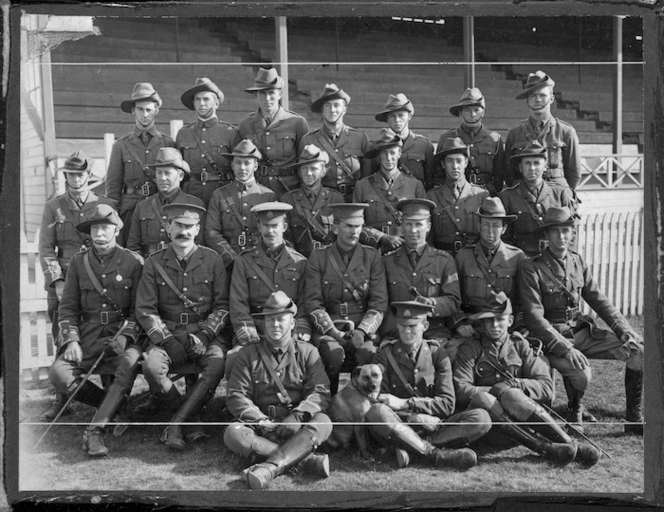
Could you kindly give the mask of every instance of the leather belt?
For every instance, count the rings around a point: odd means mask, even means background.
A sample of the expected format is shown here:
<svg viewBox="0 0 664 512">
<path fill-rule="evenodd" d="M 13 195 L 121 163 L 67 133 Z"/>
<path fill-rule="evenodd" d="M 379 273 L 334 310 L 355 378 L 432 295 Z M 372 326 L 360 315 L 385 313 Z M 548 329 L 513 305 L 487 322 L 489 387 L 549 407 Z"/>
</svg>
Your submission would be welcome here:
<svg viewBox="0 0 664 512">
<path fill-rule="evenodd" d="M 551 323 L 561 323 L 568 324 L 572 323 L 576 321 L 580 314 L 580 310 L 578 306 L 568 307 L 563 310 L 561 309 L 550 311 L 545 314 L 545 318 Z"/>
<path fill-rule="evenodd" d="M 125 185 L 125 192 L 123 195 L 127 196 L 148 197 L 156 193 L 156 185 L 154 191 L 152 191 L 151 182 L 147 181 L 142 184 L 143 185 L 137 186 Z"/>
<path fill-rule="evenodd" d="M 469 172 L 468 180 L 472 184 L 480 186 L 485 185 L 491 182 L 493 178 L 492 174 L 487 172 L 483 172 L 477 169 L 474 169 Z"/>
<path fill-rule="evenodd" d="M 207 171 L 202 171 L 199 174 L 191 173 L 191 178 L 202 183 L 224 181 L 226 178 L 217 173 L 210 173 Z"/>
<path fill-rule="evenodd" d="M 205 319 L 195 313 L 188 313 L 184 312 L 180 313 L 173 313 L 165 311 L 160 311 L 159 313 L 160 317 L 164 320 L 168 320 L 174 322 L 184 325 L 190 324 L 197 323 Z"/>
<path fill-rule="evenodd" d="M 465 235 L 461 240 L 456 240 L 452 243 L 446 242 L 438 243 L 436 246 L 444 250 L 458 252 L 461 248 L 477 244 L 479 240 L 479 236 L 471 235 Z"/>
<path fill-rule="evenodd" d="M 517 246 L 523 250 L 528 251 L 534 252 L 536 251 L 542 253 L 548 246 L 548 240 L 542 239 L 537 239 L 525 240 L 521 238 L 516 237 L 514 241 Z"/>
<path fill-rule="evenodd" d="M 81 315 L 83 320 L 89 323 L 93 324 L 97 324 L 106 325 L 110 323 L 116 322 L 120 322 L 126 318 L 125 312 L 119 311 L 103 311 L 99 312 L 85 312 Z"/>
<path fill-rule="evenodd" d="M 364 314 L 365 310 L 364 306 L 359 304 L 355 302 L 344 302 L 339 304 L 338 314 L 342 316 L 347 316 L 355 314 Z"/>
<path fill-rule="evenodd" d="M 258 166 L 257 174 L 264 177 L 267 176 L 287 176 L 296 175 L 296 173 L 291 169 L 282 170 L 278 167 L 275 166 L 262 164 Z"/>
</svg>

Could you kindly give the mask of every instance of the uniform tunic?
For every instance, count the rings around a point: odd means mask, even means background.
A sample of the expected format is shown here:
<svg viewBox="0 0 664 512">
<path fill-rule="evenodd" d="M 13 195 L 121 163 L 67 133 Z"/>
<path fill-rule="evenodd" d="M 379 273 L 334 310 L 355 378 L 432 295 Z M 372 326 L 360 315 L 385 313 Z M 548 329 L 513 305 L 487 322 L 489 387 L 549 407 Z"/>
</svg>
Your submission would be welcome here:
<svg viewBox="0 0 664 512">
<path fill-rule="evenodd" d="M 149 130 L 151 138 L 147 145 L 140 139 L 142 132 L 136 126 L 131 133 L 125 135 L 114 142 L 106 175 L 106 195 L 116 202 L 118 212 L 124 224 L 121 236 L 117 242 L 124 246 L 130 231 L 133 211 L 137 203 L 157 192 L 154 168 L 147 167 L 148 164 L 153 164 L 156 160 L 159 149 L 166 147 L 175 147 L 175 143 L 171 137 L 160 132 L 154 127 Z"/>
<path fill-rule="evenodd" d="M 235 129 L 233 125 L 219 120 L 216 116 L 204 121 L 200 119 L 181 128 L 176 137 L 176 146 L 191 169 L 190 179 L 184 183 L 182 188 L 187 193 L 201 199 L 206 208 L 215 189 L 228 183 L 234 179 L 229 158 L 221 155 L 225 153 L 230 153 L 234 147 Z"/>
<path fill-rule="evenodd" d="M 582 164 L 578 137 L 576 131 L 572 125 L 555 117 L 551 116 L 539 132 L 535 127 L 534 120 L 530 118 L 521 121 L 509 129 L 505 144 L 505 167 L 506 173 L 505 180 L 508 186 L 512 186 L 515 180 L 521 178 L 518 168 L 517 159 L 509 160 L 511 156 L 519 152 L 533 141 L 538 140 L 547 150 L 548 169 L 543 176 L 545 180 L 559 183 L 575 190 L 581 179 Z"/>
<path fill-rule="evenodd" d="M 398 201 L 405 198 L 426 198 L 426 192 L 423 184 L 415 178 L 407 176 L 399 171 L 391 184 L 388 184 L 382 172 L 378 172 L 357 182 L 353 195 L 353 202 L 368 203 L 369 207 L 364 211 L 365 225 L 362 230 L 361 241 L 373 247 L 377 247 L 380 239 L 385 234 L 396 236 L 402 235 L 401 216 L 395 206 Z"/>
<path fill-rule="evenodd" d="M 570 190 L 555 183 L 543 183 L 536 193 L 520 181 L 512 187 L 504 189 L 499 196 L 505 207 L 508 214 L 517 215 L 517 219 L 508 226 L 504 239 L 523 250 L 527 255 L 533 255 L 542 251 L 547 244 L 542 233 L 537 231 L 542 224 L 545 213 L 551 206 L 574 208 Z"/>
<path fill-rule="evenodd" d="M 481 206 L 485 198 L 489 197 L 488 191 L 478 186 L 471 184 L 464 180 L 459 197 L 456 200 L 448 183 L 438 186 L 428 192 L 426 197 L 438 204 L 433 212 L 430 238 L 433 246 L 447 251 L 454 255 L 461 247 L 475 244 L 479 239 L 479 218 L 475 213 Z"/>
<path fill-rule="evenodd" d="M 145 259 L 154 252 L 170 245 L 170 239 L 167 231 L 168 219 L 164 211 L 164 198 L 158 193 L 137 204 L 133 214 L 132 224 L 127 241 L 127 248 L 140 253 Z M 204 207 L 203 201 L 197 197 L 189 195 L 178 189 L 176 194 L 167 201 L 171 203 L 188 203 Z M 200 231 L 195 240 L 197 244 L 202 244 L 204 240 L 205 214 L 203 214 Z"/>
<path fill-rule="evenodd" d="M 305 119 L 297 113 L 280 107 L 277 112 L 272 118 L 268 126 L 262 114 L 259 110 L 248 115 L 240 121 L 236 136 L 235 145 L 244 139 L 251 139 L 264 157 L 259 164 L 257 179 L 260 183 L 274 191 L 279 199 L 287 191 L 297 188 L 299 180 L 293 169 L 286 169 L 289 165 L 293 164 L 297 159 L 301 139 L 310 131 Z"/>
<path fill-rule="evenodd" d="M 370 148 L 370 143 L 366 134 L 358 129 L 343 125 L 340 130 L 339 135 L 332 141 L 328 130 L 324 127 L 319 128 L 305 135 L 299 142 L 298 150 L 300 154 L 306 145 L 313 144 L 330 155 L 327 167 L 327 171 L 322 181 L 323 186 L 340 192 L 346 202 L 350 201 L 356 181 L 371 173 L 371 160 L 365 160 L 363 156 Z M 347 169 L 343 168 L 326 148 L 326 144 L 333 148 L 336 155 L 345 165 Z"/>
<path fill-rule="evenodd" d="M 416 133 L 411 130 L 406 139 L 402 139 L 403 145 L 401 149 L 401 156 L 399 160 L 399 170 L 408 176 L 416 178 L 422 182 L 426 190 L 432 189 L 434 182 L 434 148 L 432 142 L 424 136 Z M 378 158 L 373 158 L 373 169 L 378 173 L 379 165 Z"/>
<path fill-rule="evenodd" d="M 497 132 L 491 131 L 480 125 L 479 129 L 468 132 L 463 126 L 445 132 L 440 136 L 437 147 L 442 148 L 446 139 L 459 137 L 469 149 L 470 155 L 469 162 L 465 172 L 466 178 L 469 182 L 487 189 L 493 197 L 503 188 L 504 170 L 504 145 L 501 135 Z M 445 179 L 445 172 L 440 164 L 436 169 L 436 185 L 441 184 Z"/>
<path fill-rule="evenodd" d="M 458 277 L 453 258 L 446 252 L 427 245 L 414 268 L 409 259 L 406 246 L 403 245 L 394 251 L 385 255 L 383 259 L 390 302 L 413 300 L 413 295 L 409 289 L 414 286 L 421 295 L 434 298 L 436 302 L 432 317 L 428 318 L 430 326 L 426 334 L 430 336 L 442 336 L 449 335 L 449 331 L 445 326 L 445 319 L 457 311 L 461 302 Z M 396 337 L 396 324 L 394 314 L 391 309 L 388 309 L 380 331 Z"/>
<path fill-rule="evenodd" d="M 208 207 L 206 222 L 206 239 L 207 245 L 219 253 L 227 266 L 243 251 L 254 247 L 260 243 L 260 234 L 255 216 L 250 210 L 254 206 L 266 202 L 276 201 L 276 196 L 273 191 L 261 185 L 254 180 L 245 184 L 235 181 L 216 190 L 213 195 Z"/>
<path fill-rule="evenodd" d="M 293 210 L 288 213 L 288 222 L 289 228 L 286 234 L 288 239 L 300 253 L 309 258 L 314 247 L 319 248 L 325 245 L 329 245 L 334 239 L 331 227 L 333 223 L 333 216 L 332 211 L 327 205 L 345 202 L 341 193 L 333 189 L 322 187 L 312 200 L 303 187 L 282 195 L 282 202 L 293 205 Z"/>
</svg>

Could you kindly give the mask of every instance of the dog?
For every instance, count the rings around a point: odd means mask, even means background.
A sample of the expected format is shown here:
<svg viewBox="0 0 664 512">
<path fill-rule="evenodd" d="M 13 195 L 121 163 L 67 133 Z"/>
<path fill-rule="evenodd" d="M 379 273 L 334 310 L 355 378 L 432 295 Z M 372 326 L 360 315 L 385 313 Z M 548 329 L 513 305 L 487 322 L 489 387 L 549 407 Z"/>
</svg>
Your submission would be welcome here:
<svg viewBox="0 0 664 512">
<path fill-rule="evenodd" d="M 382 368 L 375 364 L 366 364 L 355 368 L 352 372 L 350 383 L 332 398 L 331 405 L 327 411 L 333 422 L 333 431 L 327 442 L 332 449 L 348 449 L 352 440 L 355 439 L 363 457 L 368 458 L 369 454 L 363 424 L 366 414 L 374 403 L 378 402 L 378 396 L 380 392 L 382 380 Z"/>
</svg>

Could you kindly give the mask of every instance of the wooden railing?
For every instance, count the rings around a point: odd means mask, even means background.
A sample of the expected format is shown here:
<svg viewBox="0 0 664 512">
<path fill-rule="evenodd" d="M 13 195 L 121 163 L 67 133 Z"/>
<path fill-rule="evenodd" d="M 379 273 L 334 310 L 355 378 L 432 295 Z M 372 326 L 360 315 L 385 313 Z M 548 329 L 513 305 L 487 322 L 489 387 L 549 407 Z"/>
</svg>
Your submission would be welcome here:
<svg viewBox="0 0 664 512">
<path fill-rule="evenodd" d="M 629 155 L 609 154 L 611 155 L 583 155 L 582 160 L 583 168 L 581 181 L 577 188 L 585 190 L 600 189 L 633 188 L 643 188 L 643 154 Z"/>
</svg>

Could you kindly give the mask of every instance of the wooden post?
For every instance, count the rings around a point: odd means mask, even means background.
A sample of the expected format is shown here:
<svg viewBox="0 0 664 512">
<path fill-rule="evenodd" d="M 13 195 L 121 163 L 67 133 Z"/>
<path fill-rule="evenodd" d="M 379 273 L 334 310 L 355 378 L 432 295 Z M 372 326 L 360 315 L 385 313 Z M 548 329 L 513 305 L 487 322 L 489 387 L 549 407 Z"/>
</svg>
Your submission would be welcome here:
<svg viewBox="0 0 664 512">
<path fill-rule="evenodd" d="M 276 47 L 279 65 L 279 73 L 284 81 L 284 85 L 281 103 L 284 109 L 289 109 L 289 83 L 288 70 L 287 27 L 287 18 L 283 16 L 275 17 Z"/>
<path fill-rule="evenodd" d="M 475 69 L 474 46 L 474 16 L 463 16 L 463 43 L 464 59 L 467 64 L 465 74 L 465 87 L 475 87 Z"/>
<path fill-rule="evenodd" d="M 622 34 L 623 30 L 623 16 L 615 16 L 613 22 L 613 52 L 615 64 L 615 71 L 613 89 L 613 118 L 614 122 L 613 131 L 613 153 L 617 155 L 622 154 L 622 129 L 623 121 L 622 108 L 623 86 L 623 52 L 622 48 L 623 40 Z"/>
</svg>

